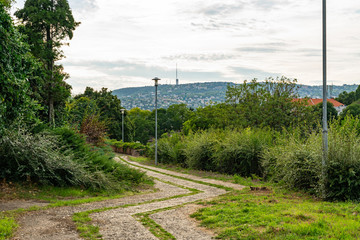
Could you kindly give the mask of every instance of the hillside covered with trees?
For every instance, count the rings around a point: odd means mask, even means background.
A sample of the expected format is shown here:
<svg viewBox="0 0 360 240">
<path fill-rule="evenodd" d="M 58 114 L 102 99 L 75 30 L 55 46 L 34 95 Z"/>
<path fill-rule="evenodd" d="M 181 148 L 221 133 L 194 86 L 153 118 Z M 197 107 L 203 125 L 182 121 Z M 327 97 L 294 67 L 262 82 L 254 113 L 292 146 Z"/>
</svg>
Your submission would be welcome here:
<svg viewBox="0 0 360 240">
<path fill-rule="evenodd" d="M 176 85 L 164 85 L 160 84 L 158 88 L 159 107 L 166 108 L 173 104 L 185 104 L 190 108 L 196 109 L 198 107 L 204 107 L 207 105 L 214 103 L 220 103 L 225 101 L 225 95 L 228 85 L 233 86 L 238 85 L 230 82 L 206 82 L 204 83 L 196 83 Z M 139 87 L 118 89 L 113 91 L 113 94 L 122 100 L 123 106 L 127 109 L 129 109 L 137 107 L 144 110 L 154 110 L 154 86 L 147 86 L 145 87 Z M 298 92 L 299 97 L 322 98 L 322 86 L 318 85 L 314 86 L 306 85 L 297 85 L 298 87 L 297 94 Z M 358 85 L 344 85 L 340 86 L 334 85 L 329 85 L 328 95 L 333 98 L 339 96 L 345 92 L 351 92 L 357 89 Z M 263 81 L 263 79 L 259 79 L 259 81 Z"/>
</svg>

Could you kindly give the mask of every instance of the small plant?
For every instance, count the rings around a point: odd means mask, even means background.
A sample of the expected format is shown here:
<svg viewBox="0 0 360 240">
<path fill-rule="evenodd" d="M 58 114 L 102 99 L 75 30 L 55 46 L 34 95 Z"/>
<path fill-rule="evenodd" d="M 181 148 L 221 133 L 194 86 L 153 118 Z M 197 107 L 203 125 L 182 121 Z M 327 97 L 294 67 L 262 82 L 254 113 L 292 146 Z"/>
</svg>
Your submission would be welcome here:
<svg viewBox="0 0 360 240">
<path fill-rule="evenodd" d="M 98 145 L 104 142 L 104 138 L 106 133 L 106 124 L 105 122 L 100 120 L 100 116 L 95 114 L 85 116 L 83 120 L 82 121 L 80 128 L 80 133 L 86 135 L 87 142 Z"/>
<path fill-rule="evenodd" d="M 2 240 L 9 239 L 11 236 L 14 228 L 18 227 L 17 226 L 15 219 L 11 217 L 6 217 L 0 216 L 0 240 Z"/>
</svg>

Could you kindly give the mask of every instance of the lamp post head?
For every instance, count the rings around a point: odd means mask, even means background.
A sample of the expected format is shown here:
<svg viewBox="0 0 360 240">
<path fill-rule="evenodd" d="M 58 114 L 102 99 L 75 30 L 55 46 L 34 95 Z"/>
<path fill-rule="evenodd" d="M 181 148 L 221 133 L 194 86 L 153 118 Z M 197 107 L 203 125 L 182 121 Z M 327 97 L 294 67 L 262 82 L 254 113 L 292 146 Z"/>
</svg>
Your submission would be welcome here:
<svg viewBox="0 0 360 240">
<path fill-rule="evenodd" d="M 155 81 L 155 86 L 158 86 L 158 81 L 161 80 L 160 78 L 156 77 L 155 78 L 151 79 Z"/>
<path fill-rule="evenodd" d="M 126 109 L 121 109 L 122 114 L 124 114 L 125 110 Z"/>
</svg>

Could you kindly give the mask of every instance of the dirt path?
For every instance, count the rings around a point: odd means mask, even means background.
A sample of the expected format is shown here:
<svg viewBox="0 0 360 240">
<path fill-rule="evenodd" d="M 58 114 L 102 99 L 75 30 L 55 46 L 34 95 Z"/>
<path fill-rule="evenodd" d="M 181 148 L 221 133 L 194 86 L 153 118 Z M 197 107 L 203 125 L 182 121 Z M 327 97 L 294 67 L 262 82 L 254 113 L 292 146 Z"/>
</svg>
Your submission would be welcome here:
<svg viewBox="0 0 360 240">
<path fill-rule="evenodd" d="M 156 179 L 155 186 L 159 191 L 152 193 L 143 194 L 105 201 L 85 204 L 79 206 L 55 208 L 29 213 L 22 216 L 19 222 L 20 226 L 13 239 L 27 239 L 35 240 L 50 239 L 54 240 L 75 239 L 81 239 L 78 234 L 72 219 L 73 214 L 80 212 L 107 207 L 113 207 L 131 204 L 141 204 L 134 206 L 114 209 L 102 212 L 96 213 L 90 215 L 94 224 L 100 227 L 100 233 L 104 239 L 157 239 L 154 235 L 132 216 L 135 214 L 148 212 L 156 210 L 156 212 L 149 217 L 178 239 L 210 239 L 214 236 L 210 232 L 197 227 L 197 224 L 188 216 L 197 209 L 195 205 L 185 205 L 184 207 L 162 211 L 162 209 L 169 208 L 191 203 L 196 201 L 215 197 L 224 194 L 225 190 L 217 187 L 205 185 L 194 181 L 200 181 L 220 185 L 237 189 L 241 189 L 244 187 L 239 185 L 215 180 L 205 179 L 202 178 L 147 166 L 143 166 L 135 162 L 131 162 L 126 159 L 132 167 L 140 169 Z M 174 177 L 175 176 L 195 180 L 191 181 Z"/>
</svg>

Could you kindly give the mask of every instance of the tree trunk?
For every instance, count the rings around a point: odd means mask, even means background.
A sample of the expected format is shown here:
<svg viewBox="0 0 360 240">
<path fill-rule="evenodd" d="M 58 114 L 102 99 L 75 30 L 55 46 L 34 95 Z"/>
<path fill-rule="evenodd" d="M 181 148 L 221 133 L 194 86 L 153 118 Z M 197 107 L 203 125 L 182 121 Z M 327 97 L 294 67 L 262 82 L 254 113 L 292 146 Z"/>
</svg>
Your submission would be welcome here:
<svg viewBox="0 0 360 240">
<path fill-rule="evenodd" d="M 54 60 L 52 55 L 53 53 L 53 48 L 51 32 L 51 28 L 49 25 L 46 30 L 47 42 L 48 54 L 49 52 L 50 56 L 47 63 L 48 67 L 49 75 L 50 78 L 48 84 L 49 87 L 48 92 L 48 102 L 49 106 L 48 112 L 49 122 L 50 126 L 55 127 L 55 118 L 54 103 L 54 99 L 52 91 L 53 91 L 54 85 L 54 72 L 53 74 L 54 68 L 53 69 L 54 64 Z"/>
<path fill-rule="evenodd" d="M 54 100 L 51 93 L 50 95 L 49 93 L 49 122 L 50 126 L 55 127 L 55 119 L 54 104 Z"/>
</svg>

